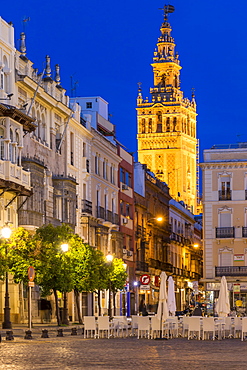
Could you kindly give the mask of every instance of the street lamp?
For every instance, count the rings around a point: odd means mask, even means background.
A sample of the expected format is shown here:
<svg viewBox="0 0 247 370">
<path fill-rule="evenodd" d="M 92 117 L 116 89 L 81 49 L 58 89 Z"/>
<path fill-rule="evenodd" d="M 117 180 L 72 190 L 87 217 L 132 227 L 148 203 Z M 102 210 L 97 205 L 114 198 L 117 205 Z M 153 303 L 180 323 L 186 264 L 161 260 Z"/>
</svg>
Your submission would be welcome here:
<svg viewBox="0 0 247 370">
<path fill-rule="evenodd" d="M 64 294 L 63 301 L 64 299 L 63 314 L 62 322 L 64 325 L 68 325 L 69 324 L 68 315 L 67 297 L 67 292 L 64 292 Z M 64 253 L 68 252 L 69 246 L 67 243 L 63 243 L 61 246 L 61 249 L 63 253 Z"/>
<path fill-rule="evenodd" d="M 112 316 L 111 298 L 111 280 L 109 277 L 109 293 L 108 310 L 108 315 L 110 319 Z M 106 257 L 106 260 L 110 267 L 112 265 L 113 257 L 114 259 L 113 255 L 109 254 L 111 253 L 109 251 Z"/>
<path fill-rule="evenodd" d="M 10 309 L 9 298 L 8 279 L 8 267 L 6 271 L 5 286 L 5 299 L 4 316 L 4 320 L 2 324 L 2 328 L 5 329 L 10 329 L 12 328 L 12 324 L 10 320 Z M 10 238 L 12 231 L 8 226 L 6 226 L 1 230 L 1 234 L 4 239 L 6 239 L 6 240 Z M 6 257 L 7 257 L 8 251 L 7 247 L 7 243 L 6 242 L 5 249 L 6 253 Z"/>
</svg>

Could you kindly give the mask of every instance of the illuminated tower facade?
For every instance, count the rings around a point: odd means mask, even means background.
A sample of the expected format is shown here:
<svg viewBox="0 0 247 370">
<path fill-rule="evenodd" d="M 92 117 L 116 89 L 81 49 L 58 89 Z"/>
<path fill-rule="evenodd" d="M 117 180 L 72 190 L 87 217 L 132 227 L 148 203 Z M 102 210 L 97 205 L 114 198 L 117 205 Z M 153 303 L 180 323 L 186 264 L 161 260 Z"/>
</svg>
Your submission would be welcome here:
<svg viewBox="0 0 247 370">
<path fill-rule="evenodd" d="M 174 39 L 171 35 L 172 30 L 168 20 L 168 14 L 174 11 L 173 7 L 169 5 L 164 7 L 164 21 L 160 29 L 161 33 L 157 43 L 157 47 L 154 52 L 153 62 L 154 86 L 150 89 L 151 99 L 143 98 L 140 85 L 137 100 L 137 116 L 138 161 L 144 164 L 162 181 L 167 183 L 170 188 L 170 195 L 178 201 L 182 200 L 194 214 L 196 212 L 197 200 L 197 150 L 196 127 L 196 103 L 193 93 L 191 100 L 183 97 L 183 92 L 180 87 L 180 72 L 181 68 L 178 55 L 175 50 L 175 44 Z"/>
</svg>

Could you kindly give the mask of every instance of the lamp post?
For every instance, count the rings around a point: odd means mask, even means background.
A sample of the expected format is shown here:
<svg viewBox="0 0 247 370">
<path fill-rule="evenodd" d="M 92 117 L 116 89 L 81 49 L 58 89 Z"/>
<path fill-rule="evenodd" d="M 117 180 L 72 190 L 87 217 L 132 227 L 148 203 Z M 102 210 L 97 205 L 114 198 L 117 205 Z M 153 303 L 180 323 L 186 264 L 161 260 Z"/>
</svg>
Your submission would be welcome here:
<svg viewBox="0 0 247 370">
<path fill-rule="evenodd" d="M 68 315 L 67 297 L 67 292 L 64 292 L 63 298 L 64 302 L 63 311 L 62 323 L 65 325 L 67 325 L 69 324 Z M 66 253 L 68 251 L 69 247 L 67 243 L 65 243 L 61 245 L 61 249 L 63 253 Z"/>
<path fill-rule="evenodd" d="M 109 293 L 108 310 L 108 315 L 110 319 L 112 317 L 112 313 L 111 296 L 111 280 L 109 277 Z M 106 255 L 106 260 L 110 267 L 112 265 L 113 257 L 114 259 L 113 255 L 111 255 L 108 251 L 107 257 Z"/>
<path fill-rule="evenodd" d="M 8 279 L 8 269 L 6 270 L 5 285 L 5 299 L 4 316 L 4 320 L 2 324 L 2 328 L 5 329 L 10 329 L 12 328 L 12 324 L 10 320 L 10 309 L 9 298 Z M 12 231 L 9 227 L 5 226 L 1 231 L 1 234 L 4 239 L 9 239 L 11 235 Z M 8 253 L 7 245 L 6 243 L 6 257 Z"/>
</svg>

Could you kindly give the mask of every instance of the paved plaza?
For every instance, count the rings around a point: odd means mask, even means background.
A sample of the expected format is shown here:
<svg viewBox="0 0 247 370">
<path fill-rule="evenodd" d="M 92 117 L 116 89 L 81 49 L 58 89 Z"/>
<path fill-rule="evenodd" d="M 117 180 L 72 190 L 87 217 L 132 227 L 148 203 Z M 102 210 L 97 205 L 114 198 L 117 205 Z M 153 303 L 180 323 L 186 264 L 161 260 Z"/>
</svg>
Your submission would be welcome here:
<svg viewBox="0 0 247 370">
<path fill-rule="evenodd" d="M 43 338 L 37 333 L 33 333 L 33 340 L 25 340 L 23 335 L 18 334 L 13 341 L 6 341 L 4 333 L 2 331 L 2 341 L 0 345 L 1 356 L 0 357 L 0 369 L 5 370 L 58 369 L 62 370 L 77 369 L 131 369 L 135 370 L 142 369 L 171 369 L 175 370 L 186 369 L 245 369 L 247 362 L 247 341 L 242 343 L 240 339 L 228 339 L 220 341 L 206 341 L 188 340 L 184 338 L 180 338 L 169 340 L 154 340 L 142 339 L 138 340 L 136 337 L 103 339 L 84 339 L 80 332 L 77 336 L 71 336 L 69 332 L 65 332 L 64 337 L 57 337 L 55 332 L 51 333 L 49 338 Z"/>
</svg>

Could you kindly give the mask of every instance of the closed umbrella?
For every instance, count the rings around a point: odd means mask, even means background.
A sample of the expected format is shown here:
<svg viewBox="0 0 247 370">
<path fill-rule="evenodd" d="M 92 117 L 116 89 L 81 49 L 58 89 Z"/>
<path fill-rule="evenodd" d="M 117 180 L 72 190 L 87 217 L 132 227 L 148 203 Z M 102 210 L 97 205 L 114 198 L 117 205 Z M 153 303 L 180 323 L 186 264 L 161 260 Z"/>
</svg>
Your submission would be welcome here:
<svg viewBox="0 0 247 370">
<path fill-rule="evenodd" d="M 218 300 L 216 304 L 215 310 L 219 317 L 226 317 L 230 312 L 230 308 L 229 295 L 228 291 L 227 282 L 225 276 L 222 276 L 221 280 L 219 296 Z"/>
<path fill-rule="evenodd" d="M 168 281 L 168 298 L 167 300 L 168 310 L 170 314 L 170 315 L 175 316 L 176 308 L 175 290 L 174 289 L 174 281 L 172 277 L 173 276 L 169 276 Z"/>
<path fill-rule="evenodd" d="M 162 321 L 161 322 L 167 319 L 169 315 L 168 312 L 167 301 L 167 297 L 166 284 L 167 276 L 165 272 L 163 271 L 162 270 L 160 277 L 160 283 L 159 298 L 157 314 L 157 318 Z"/>
</svg>

